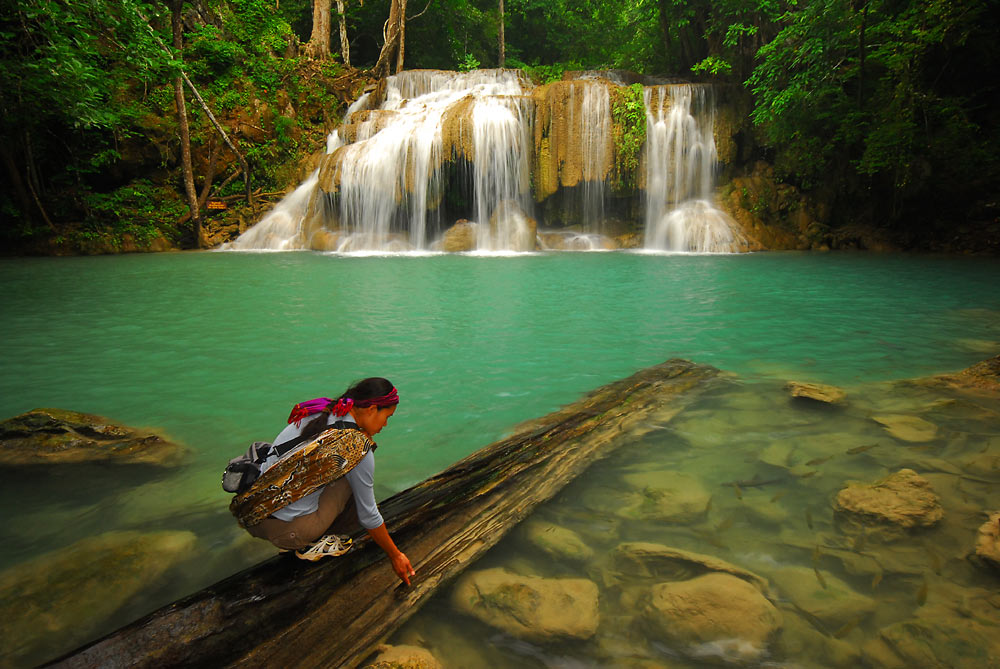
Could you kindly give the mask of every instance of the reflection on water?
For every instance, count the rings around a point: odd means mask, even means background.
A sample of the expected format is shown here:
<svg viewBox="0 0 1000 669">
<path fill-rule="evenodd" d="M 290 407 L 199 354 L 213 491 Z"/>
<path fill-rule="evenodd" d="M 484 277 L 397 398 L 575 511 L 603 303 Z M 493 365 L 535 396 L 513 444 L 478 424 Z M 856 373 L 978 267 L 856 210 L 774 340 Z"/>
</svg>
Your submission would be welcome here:
<svg viewBox="0 0 1000 669">
<path fill-rule="evenodd" d="M 989 512 L 1000 509 L 1000 396 L 903 383 L 850 387 L 846 405 L 839 407 L 791 397 L 779 382 L 733 382 L 663 426 L 650 426 L 584 474 L 508 536 L 452 586 L 436 594 L 389 642 L 426 647 L 447 667 L 713 666 L 722 663 L 799 667 L 912 666 L 984 667 L 1000 662 L 1000 596 L 996 591 L 998 572 L 966 559 Z M 835 511 L 835 499 L 850 481 L 873 485 L 904 468 L 915 470 L 939 499 L 944 518 L 930 527 L 903 530 L 874 518 Z M 584 579 L 598 586 L 599 610 L 596 632 L 588 628 L 586 606 L 563 591 L 562 621 L 544 620 L 547 595 L 538 576 L 557 588 Z M 920 418 L 936 428 L 932 432 L 907 432 L 905 419 Z M 724 601 L 713 603 L 711 589 L 704 576 L 716 574 Z M 533 626 L 562 631 L 552 635 L 522 631 Z M 873 419 L 888 415 L 902 420 L 887 426 Z M 506 589 L 496 587 L 497 578 L 507 578 Z M 741 587 L 753 591 L 745 603 Z M 727 608 L 737 619 L 725 621 Z"/>
</svg>

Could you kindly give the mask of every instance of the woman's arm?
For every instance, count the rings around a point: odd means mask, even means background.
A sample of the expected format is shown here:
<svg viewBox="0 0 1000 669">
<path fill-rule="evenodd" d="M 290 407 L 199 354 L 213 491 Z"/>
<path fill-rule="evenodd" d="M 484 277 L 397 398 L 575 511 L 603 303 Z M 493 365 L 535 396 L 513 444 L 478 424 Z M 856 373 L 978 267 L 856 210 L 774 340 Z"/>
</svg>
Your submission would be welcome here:
<svg viewBox="0 0 1000 669">
<path fill-rule="evenodd" d="M 408 585 L 410 584 L 409 576 L 416 574 L 409 560 L 395 545 L 377 508 L 373 491 L 374 473 L 374 455 L 370 452 L 346 475 L 353 492 L 358 512 L 359 523 L 364 527 L 372 538 L 390 558 L 393 569 L 399 577 Z"/>
<path fill-rule="evenodd" d="M 399 550 L 394 543 L 388 532 L 385 523 L 376 528 L 367 530 L 369 535 L 383 550 L 388 556 L 391 562 L 393 569 L 399 578 L 408 586 L 410 585 L 410 576 L 415 575 L 415 571 L 406 555 Z"/>
</svg>

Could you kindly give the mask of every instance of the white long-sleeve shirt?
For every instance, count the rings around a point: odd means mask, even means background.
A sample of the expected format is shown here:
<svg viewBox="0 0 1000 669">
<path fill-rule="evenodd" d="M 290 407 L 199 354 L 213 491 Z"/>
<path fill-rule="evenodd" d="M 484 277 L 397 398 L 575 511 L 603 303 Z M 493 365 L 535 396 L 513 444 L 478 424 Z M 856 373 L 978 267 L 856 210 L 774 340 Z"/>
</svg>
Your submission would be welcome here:
<svg viewBox="0 0 1000 669">
<path fill-rule="evenodd" d="M 370 451 L 345 476 L 352 490 L 357 510 L 359 523 L 366 529 L 374 529 L 380 527 L 384 522 L 376 503 L 373 486 L 374 480 L 374 451 Z M 297 517 L 318 511 L 319 498 L 326 485 L 294 502 L 274 512 L 273 517 L 287 522 Z M 299 425 L 291 422 L 277 435 L 272 443 L 279 445 L 300 436 L 305 427 L 314 417 L 310 416 L 301 420 Z M 335 416 L 331 413 L 328 418 L 327 425 L 340 421 L 351 423 L 355 422 L 350 414 L 340 417 Z M 279 457 L 273 454 L 261 466 L 262 473 L 279 461 Z M 286 457 L 309 442 L 305 442 L 282 457 Z"/>
</svg>

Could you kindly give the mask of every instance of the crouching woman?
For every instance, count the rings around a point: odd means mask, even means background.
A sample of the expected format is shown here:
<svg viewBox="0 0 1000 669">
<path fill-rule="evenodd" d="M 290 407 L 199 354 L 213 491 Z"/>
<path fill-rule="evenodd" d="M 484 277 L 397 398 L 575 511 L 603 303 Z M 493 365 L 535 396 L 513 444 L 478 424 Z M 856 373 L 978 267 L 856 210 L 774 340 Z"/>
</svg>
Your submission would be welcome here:
<svg viewBox="0 0 1000 669">
<path fill-rule="evenodd" d="M 250 488 L 233 499 L 230 509 L 241 525 L 253 536 L 267 540 L 282 550 L 294 550 L 300 558 L 313 560 L 328 555 L 341 555 L 349 548 L 350 538 L 326 533 L 332 525 L 350 524 L 343 514 L 353 496 L 359 523 L 388 556 L 396 574 L 407 586 L 415 572 L 409 560 L 396 546 L 389 534 L 376 504 L 373 487 L 375 442 L 371 439 L 384 428 L 399 402 L 398 392 L 385 378 L 371 377 L 354 384 L 335 400 L 313 401 L 296 405 L 289 419 L 289 423 L 274 440 L 276 447 L 298 441 L 288 452 L 270 457 L 261 465 L 261 475 Z"/>
</svg>

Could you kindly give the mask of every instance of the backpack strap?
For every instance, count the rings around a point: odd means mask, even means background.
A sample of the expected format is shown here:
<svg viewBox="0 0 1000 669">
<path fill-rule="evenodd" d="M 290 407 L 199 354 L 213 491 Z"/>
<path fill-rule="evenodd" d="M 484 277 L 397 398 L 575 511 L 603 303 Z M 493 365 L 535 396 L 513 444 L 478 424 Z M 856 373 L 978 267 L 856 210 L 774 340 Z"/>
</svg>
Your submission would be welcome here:
<svg viewBox="0 0 1000 669">
<path fill-rule="evenodd" d="M 300 435 L 288 441 L 273 446 L 273 452 L 280 458 L 293 449 L 301 444 L 316 438 L 319 434 L 311 435 Z M 356 423 L 339 420 L 325 428 L 326 430 L 333 429 L 359 429 Z"/>
</svg>

